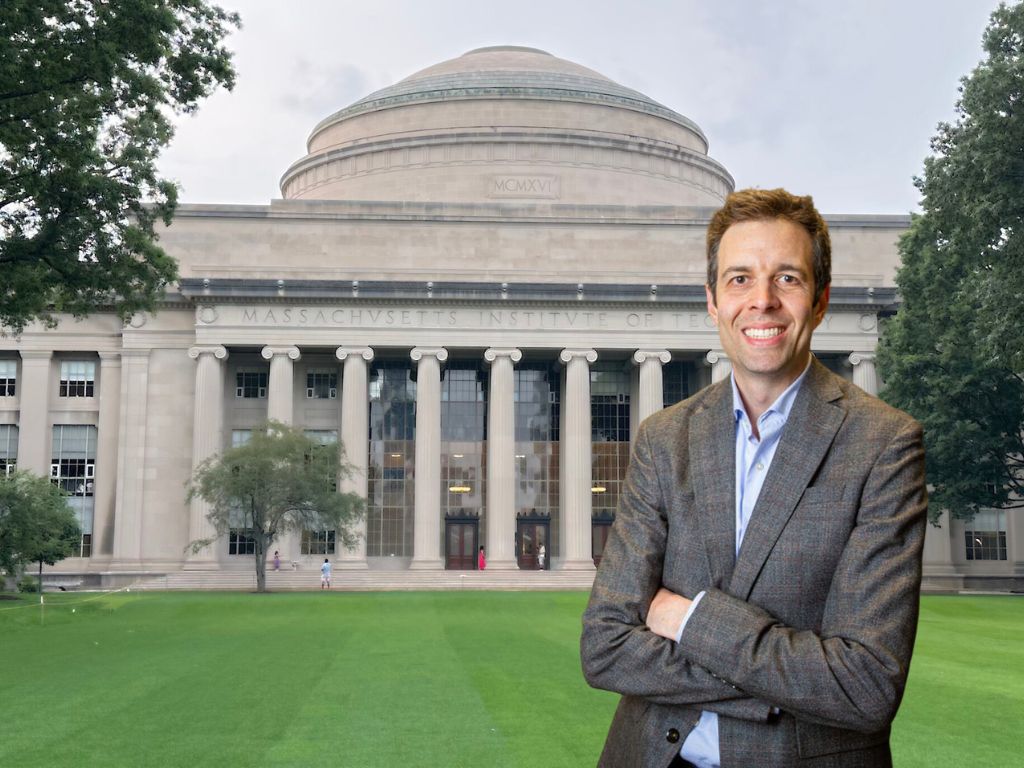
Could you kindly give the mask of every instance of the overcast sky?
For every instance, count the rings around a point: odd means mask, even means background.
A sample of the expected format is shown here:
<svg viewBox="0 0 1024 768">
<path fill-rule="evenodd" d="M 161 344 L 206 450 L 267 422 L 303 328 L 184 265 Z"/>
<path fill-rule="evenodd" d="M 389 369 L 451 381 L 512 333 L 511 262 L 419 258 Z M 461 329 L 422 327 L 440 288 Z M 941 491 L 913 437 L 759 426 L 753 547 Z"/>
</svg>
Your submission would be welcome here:
<svg viewBox="0 0 1024 768">
<path fill-rule="evenodd" d="M 917 209 L 918 195 L 911 178 L 920 172 L 938 121 L 953 119 L 959 79 L 981 59 L 981 37 L 995 0 L 659 0 L 655 1 L 473 0 L 217 0 L 243 17 L 243 28 L 229 39 L 239 77 L 234 91 L 214 94 L 195 115 L 180 119 L 177 134 L 161 163 L 162 172 L 182 185 L 182 202 L 264 204 L 280 196 L 279 181 L 287 167 L 305 154 L 305 143 L 315 123 L 338 109 L 430 65 L 487 45 L 525 45 L 582 64 L 696 121 L 710 141 L 710 154 L 728 169 L 739 186 L 783 187 L 811 195 L 826 213 L 904 213 Z"/>
</svg>

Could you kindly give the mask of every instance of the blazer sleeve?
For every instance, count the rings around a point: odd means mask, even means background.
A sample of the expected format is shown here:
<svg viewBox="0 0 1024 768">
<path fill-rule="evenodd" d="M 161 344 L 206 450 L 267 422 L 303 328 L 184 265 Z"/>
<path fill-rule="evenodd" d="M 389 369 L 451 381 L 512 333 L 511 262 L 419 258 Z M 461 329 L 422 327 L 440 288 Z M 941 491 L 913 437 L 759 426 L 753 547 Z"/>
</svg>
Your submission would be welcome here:
<svg viewBox="0 0 1024 768">
<path fill-rule="evenodd" d="M 895 716 L 905 685 L 917 624 L 923 540 L 927 506 L 921 426 L 907 419 L 875 460 L 862 491 L 855 524 L 842 553 L 825 602 L 820 633 L 786 626 L 760 607 L 719 590 L 709 589 L 691 616 L 679 644 L 679 653 L 753 696 L 761 698 L 805 721 L 870 733 L 887 727 Z"/>
<path fill-rule="evenodd" d="M 638 431 L 622 497 L 583 620 L 581 655 L 585 679 L 591 686 L 645 699 L 657 704 L 688 705 L 742 719 L 765 721 L 771 712 L 770 705 L 729 684 L 686 656 L 675 642 L 653 634 L 644 623 L 650 603 L 661 584 L 667 533 L 665 501 L 653 460 L 646 423 Z"/>
</svg>

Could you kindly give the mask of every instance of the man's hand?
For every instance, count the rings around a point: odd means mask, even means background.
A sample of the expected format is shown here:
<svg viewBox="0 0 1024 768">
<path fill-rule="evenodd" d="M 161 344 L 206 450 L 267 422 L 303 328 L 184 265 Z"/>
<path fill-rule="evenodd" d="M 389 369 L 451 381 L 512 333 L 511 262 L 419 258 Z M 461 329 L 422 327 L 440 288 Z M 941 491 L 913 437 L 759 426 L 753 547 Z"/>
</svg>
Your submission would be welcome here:
<svg viewBox="0 0 1024 768">
<path fill-rule="evenodd" d="M 655 595 L 650 606 L 646 621 L 648 628 L 654 633 L 665 638 L 675 641 L 684 617 L 688 611 L 692 601 L 674 593 L 662 587 Z"/>
</svg>

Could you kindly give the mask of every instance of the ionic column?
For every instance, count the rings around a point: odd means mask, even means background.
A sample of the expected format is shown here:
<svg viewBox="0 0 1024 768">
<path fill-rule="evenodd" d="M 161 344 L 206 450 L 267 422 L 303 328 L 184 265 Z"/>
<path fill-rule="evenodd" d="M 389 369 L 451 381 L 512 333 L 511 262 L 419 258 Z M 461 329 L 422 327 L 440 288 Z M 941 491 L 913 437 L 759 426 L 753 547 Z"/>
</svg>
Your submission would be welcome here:
<svg viewBox="0 0 1024 768">
<path fill-rule="evenodd" d="M 196 346 L 188 350 L 189 357 L 197 361 L 194 406 L 192 464 L 193 470 L 209 457 L 222 451 L 224 446 L 224 391 L 225 361 L 229 354 L 223 346 Z M 189 540 L 214 539 L 217 533 L 206 517 L 211 507 L 204 501 L 197 498 L 191 502 L 189 513 Z M 213 543 L 194 553 L 188 549 L 186 567 L 199 569 L 212 566 L 217 559 Z"/>
<path fill-rule="evenodd" d="M 150 354 L 148 349 L 123 349 L 122 354 L 121 381 L 121 394 L 119 406 L 118 476 L 115 497 L 113 556 L 120 566 L 137 567 L 141 562 L 146 460 L 146 447 L 148 404 L 148 381 Z"/>
<path fill-rule="evenodd" d="M 1007 552 L 1008 560 L 1012 563 L 1013 575 L 1017 577 L 1024 577 L 1024 514 L 1021 509 L 1006 509 L 1005 513 L 1007 517 Z"/>
<path fill-rule="evenodd" d="M 267 418 L 292 426 L 294 420 L 294 362 L 300 358 L 300 350 L 295 346 L 277 347 L 265 346 L 261 351 L 261 356 L 269 362 Z M 276 548 L 280 551 L 283 559 L 295 562 L 301 557 L 301 531 L 291 530 L 280 534 L 278 540 L 269 545 L 268 559 Z"/>
<path fill-rule="evenodd" d="M 963 576 L 957 573 L 952 554 L 951 526 L 948 511 L 943 510 L 939 519 L 939 528 L 929 523 L 926 527 L 923 555 L 922 581 L 928 588 L 958 589 L 963 587 Z"/>
<path fill-rule="evenodd" d="M 597 360 L 596 350 L 564 349 L 558 357 L 566 366 L 565 430 L 562 435 L 562 461 L 565 468 L 561 490 L 561 513 L 562 569 L 594 569 L 592 551 L 592 473 L 590 375 L 589 365 Z"/>
<path fill-rule="evenodd" d="M 639 380 L 637 418 L 638 423 L 660 410 L 664 407 L 663 384 L 663 375 L 662 366 L 671 361 L 671 354 L 666 350 L 643 350 L 634 351 L 633 360 L 639 367 Z"/>
<path fill-rule="evenodd" d="M 440 364 L 448 358 L 447 350 L 440 348 L 417 348 L 411 350 L 411 358 L 418 363 L 417 381 L 414 500 L 414 551 L 410 569 L 443 569 L 441 550 L 440 494 L 441 413 L 440 408 Z"/>
<path fill-rule="evenodd" d="M 342 459 L 348 463 L 351 473 L 341 478 L 340 487 L 341 492 L 353 493 L 367 502 L 368 448 L 368 364 L 375 357 L 371 348 L 351 348 L 339 347 L 336 351 L 336 357 L 343 362 L 341 409 L 341 435 Z M 353 550 L 341 548 L 338 553 L 338 567 L 353 569 L 366 569 L 366 515 L 351 529 L 359 538 Z"/>
<path fill-rule="evenodd" d="M 294 361 L 300 360 L 300 350 L 295 346 L 281 347 L 265 346 L 261 352 L 261 356 L 270 362 L 268 382 L 268 405 L 267 418 L 291 425 L 294 420 Z"/>
<path fill-rule="evenodd" d="M 731 363 L 728 357 L 721 351 L 713 350 L 708 352 L 705 358 L 707 362 L 712 367 L 712 383 L 716 383 L 729 377 L 732 369 Z"/>
<path fill-rule="evenodd" d="M 491 364 L 488 400 L 488 423 L 487 494 L 486 505 L 487 527 L 486 548 L 488 569 L 513 569 L 517 567 L 515 551 L 515 441 L 514 398 L 514 364 L 522 359 L 522 351 L 512 348 L 491 348 L 484 352 L 485 360 Z"/>
<path fill-rule="evenodd" d="M 869 394 L 877 396 L 878 392 L 878 383 L 875 365 L 875 353 L 861 352 L 855 352 L 849 356 L 848 361 L 853 367 L 853 383 Z"/>
<path fill-rule="evenodd" d="M 113 550 L 113 520 L 117 473 L 121 379 L 122 375 L 121 353 L 100 351 L 98 436 L 94 503 L 92 559 L 109 558 Z"/>
<path fill-rule="evenodd" d="M 50 477 L 50 443 L 52 430 L 49 421 L 49 395 L 51 388 L 51 378 L 50 374 L 52 351 L 39 351 L 21 351 L 21 380 L 16 383 L 20 409 L 18 437 L 19 441 L 17 463 L 19 469 L 27 470 L 44 477 Z"/>
</svg>

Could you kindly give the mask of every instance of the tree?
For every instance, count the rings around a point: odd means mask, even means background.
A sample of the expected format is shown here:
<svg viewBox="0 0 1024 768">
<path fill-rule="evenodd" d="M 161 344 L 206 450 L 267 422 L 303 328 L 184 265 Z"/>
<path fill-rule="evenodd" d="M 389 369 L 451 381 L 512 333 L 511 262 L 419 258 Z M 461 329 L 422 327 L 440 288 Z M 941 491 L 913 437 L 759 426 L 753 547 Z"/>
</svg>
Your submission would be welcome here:
<svg viewBox="0 0 1024 768">
<path fill-rule="evenodd" d="M 338 443 L 321 444 L 306 437 L 301 430 L 272 420 L 254 429 L 248 442 L 211 457 L 197 467 L 188 488 L 188 502 L 198 498 L 212 505 L 208 518 L 219 536 L 239 528 L 254 540 L 257 591 L 266 592 L 266 556 L 275 540 L 286 531 L 334 530 L 336 543 L 351 549 L 358 539 L 350 528 L 363 516 L 364 502 L 357 494 L 337 492 L 338 480 L 349 476 L 353 470 L 345 461 Z M 193 552 L 210 545 L 213 538 L 191 542 Z"/>
<path fill-rule="evenodd" d="M 971 519 L 980 507 L 1009 508 L 1024 506 L 1024 338 L 1019 331 L 1024 320 L 1024 4 L 1001 4 L 993 13 L 983 38 L 984 60 L 961 83 L 955 123 L 940 123 L 921 177 L 914 181 L 923 195 L 922 210 L 899 243 L 902 264 L 896 279 L 903 299 L 898 314 L 886 323 L 878 354 L 879 371 L 886 383 L 881 397 L 916 416 L 924 426 L 933 520 L 946 508 L 955 517 Z"/>
<path fill-rule="evenodd" d="M 201 0 L 4 0 L 0 5 L 0 326 L 19 332 L 35 318 L 54 325 L 54 312 L 83 316 L 100 307 L 114 309 L 123 319 L 141 309 L 150 309 L 177 274 L 176 264 L 156 243 L 155 222 L 169 223 L 177 202 L 176 185 L 158 177 L 154 162 L 172 136 L 171 115 L 195 111 L 199 102 L 220 84 L 231 90 L 235 79 L 230 54 L 221 43 L 229 28 L 238 25 L 238 17 Z"/>
<path fill-rule="evenodd" d="M 81 530 L 64 492 L 47 478 L 37 476 L 25 471 L 17 471 L 6 477 L 0 477 L 0 567 L 10 574 L 18 574 L 29 563 L 38 563 L 41 584 L 43 563 L 51 565 L 74 554 L 77 550 L 81 539 Z"/>
</svg>

